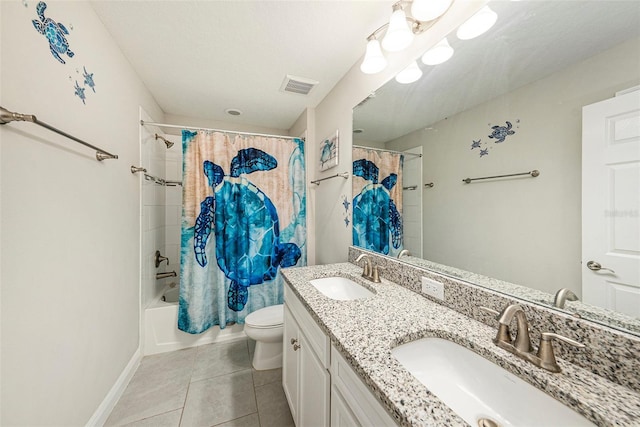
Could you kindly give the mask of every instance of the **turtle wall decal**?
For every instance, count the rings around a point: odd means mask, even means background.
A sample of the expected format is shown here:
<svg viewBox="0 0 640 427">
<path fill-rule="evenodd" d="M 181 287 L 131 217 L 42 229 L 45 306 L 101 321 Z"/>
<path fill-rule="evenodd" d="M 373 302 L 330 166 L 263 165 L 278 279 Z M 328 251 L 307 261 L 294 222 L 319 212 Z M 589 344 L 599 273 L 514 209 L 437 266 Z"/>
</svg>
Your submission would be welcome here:
<svg viewBox="0 0 640 427">
<path fill-rule="evenodd" d="M 66 55 L 71 58 L 75 55 L 69 48 L 69 44 L 65 36 L 69 34 L 69 32 L 63 24 L 57 22 L 50 18 L 45 17 L 44 13 L 47 7 L 45 2 L 40 1 L 36 6 L 36 10 L 39 20 L 34 19 L 32 22 L 36 30 L 47 38 L 52 55 L 60 62 L 65 65 L 65 61 L 60 55 Z"/>
<path fill-rule="evenodd" d="M 201 203 L 201 210 L 194 227 L 194 251 L 196 260 L 200 266 L 205 267 L 208 263 L 205 248 L 213 227 L 215 238 L 216 258 L 219 267 L 230 281 L 227 299 L 229 309 L 240 312 L 247 303 L 249 286 L 256 285 L 275 279 L 279 267 L 287 267 L 295 265 L 301 256 L 301 249 L 295 243 L 281 243 L 278 214 L 271 200 L 256 186 L 240 174 L 250 174 L 257 171 L 267 171 L 277 167 L 277 159 L 261 150 L 254 148 L 240 149 L 231 162 L 229 175 L 218 165 L 210 161 L 204 161 L 203 168 L 209 184 L 214 191 L 214 196 L 208 196 Z"/>
<path fill-rule="evenodd" d="M 353 175 L 361 177 L 370 182 L 364 186 L 362 190 L 353 200 L 353 223 L 352 236 L 354 245 L 383 254 L 389 254 L 389 241 L 391 236 L 391 243 L 396 250 L 401 247 L 403 239 L 403 233 L 401 216 L 390 194 L 397 181 L 397 174 L 391 174 L 378 183 L 379 168 L 371 161 L 363 159 L 353 161 Z"/>
<path fill-rule="evenodd" d="M 488 135 L 489 138 L 496 139 L 495 143 L 500 143 L 504 142 L 507 136 L 515 134 L 515 131 L 511 130 L 513 125 L 508 121 L 506 121 L 506 126 L 497 126 L 499 125 L 492 126 L 493 131 L 491 135 Z"/>
</svg>

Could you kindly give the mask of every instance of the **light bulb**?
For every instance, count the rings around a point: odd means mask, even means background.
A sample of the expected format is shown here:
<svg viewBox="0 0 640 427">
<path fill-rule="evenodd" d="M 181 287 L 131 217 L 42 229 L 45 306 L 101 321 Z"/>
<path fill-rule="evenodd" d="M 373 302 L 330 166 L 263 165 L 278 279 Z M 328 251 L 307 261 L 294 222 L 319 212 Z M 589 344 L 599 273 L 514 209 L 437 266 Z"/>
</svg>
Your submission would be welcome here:
<svg viewBox="0 0 640 427">
<path fill-rule="evenodd" d="M 433 20 L 439 17 L 447 11 L 453 0 L 413 0 L 411 7 L 411 15 L 416 19 L 424 22 Z"/>
<path fill-rule="evenodd" d="M 392 13 L 385 36 L 382 41 L 382 47 L 386 50 L 392 52 L 400 51 L 409 46 L 412 41 L 414 36 L 407 22 L 405 12 L 401 9 L 397 9 Z"/>
<path fill-rule="evenodd" d="M 466 40 L 474 38 L 486 32 L 494 25 L 497 20 L 497 14 L 487 6 L 485 6 L 459 27 L 456 34 L 459 39 Z"/>
<path fill-rule="evenodd" d="M 360 67 L 361 71 L 366 74 L 374 74 L 379 72 L 383 70 L 387 65 L 387 61 L 383 54 L 380 45 L 380 43 L 377 39 L 373 38 L 367 42 L 365 57 Z"/>
<path fill-rule="evenodd" d="M 413 61 L 411 64 L 399 73 L 397 74 L 395 78 L 397 82 L 403 84 L 407 84 L 412 83 L 418 80 L 423 74 L 416 61 Z"/>
<path fill-rule="evenodd" d="M 445 38 L 432 48 L 425 52 L 421 59 L 424 64 L 429 65 L 435 65 L 440 64 L 446 61 L 452 57 L 454 50 L 449 44 L 446 38 Z"/>
</svg>

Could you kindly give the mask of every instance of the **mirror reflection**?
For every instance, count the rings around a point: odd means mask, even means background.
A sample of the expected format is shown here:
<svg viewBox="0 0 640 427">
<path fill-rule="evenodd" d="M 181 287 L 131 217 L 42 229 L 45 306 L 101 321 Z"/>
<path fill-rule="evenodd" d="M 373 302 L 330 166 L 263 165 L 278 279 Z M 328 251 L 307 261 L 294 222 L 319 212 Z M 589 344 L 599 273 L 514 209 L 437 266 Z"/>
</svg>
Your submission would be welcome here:
<svg viewBox="0 0 640 427">
<path fill-rule="evenodd" d="M 640 334 L 640 90 L 640 2 L 630 1 L 491 1 L 499 20 L 489 32 L 473 40 L 459 40 L 453 33 L 447 39 L 455 54 L 440 65 L 421 65 L 423 78 L 407 86 L 392 80 L 354 108 L 354 145 L 371 147 L 380 159 L 386 151 L 422 153 L 422 157 L 405 155 L 393 187 L 388 188 L 382 183 L 391 173 L 378 171 L 377 184 L 389 192 L 402 190 L 394 202 L 402 223 L 403 239 L 398 249 L 384 253 L 523 298 L 548 305 Z M 356 161 L 364 158 L 354 150 L 354 197 L 361 193 L 356 187 Z M 388 242 L 393 248 L 394 224 L 389 221 Z M 376 251 L 354 239 L 354 244 Z"/>
</svg>

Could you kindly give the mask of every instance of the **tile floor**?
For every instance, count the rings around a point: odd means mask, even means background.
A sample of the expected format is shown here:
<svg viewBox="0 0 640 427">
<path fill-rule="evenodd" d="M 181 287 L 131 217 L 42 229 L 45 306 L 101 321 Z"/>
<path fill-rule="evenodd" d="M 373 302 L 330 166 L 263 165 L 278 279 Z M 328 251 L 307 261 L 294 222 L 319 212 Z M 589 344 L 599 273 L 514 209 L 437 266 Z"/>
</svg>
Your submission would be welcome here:
<svg viewBox="0 0 640 427">
<path fill-rule="evenodd" d="M 144 357 L 134 376 L 106 422 L 105 426 L 152 427 L 202 426 L 241 427 L 285 427 L 294 425 L 282 387 L 282 369 L 257 371 L 252 368 L 251 361 L 255 344 L 252 340 L 213 344 Z"/>
</svg>

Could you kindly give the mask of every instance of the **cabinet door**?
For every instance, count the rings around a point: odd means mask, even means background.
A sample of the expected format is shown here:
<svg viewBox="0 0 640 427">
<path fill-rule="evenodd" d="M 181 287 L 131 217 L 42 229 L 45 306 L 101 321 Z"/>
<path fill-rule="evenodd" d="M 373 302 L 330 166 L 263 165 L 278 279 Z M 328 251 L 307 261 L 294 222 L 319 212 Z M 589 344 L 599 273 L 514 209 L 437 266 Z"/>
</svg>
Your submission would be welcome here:
<svg viewBox="0 0 640 427">
<path fill-rule="evenodd" d="M 297 346 L 300 345 L 299 340 L 299 327 L 285 303 L 284 310 L 283 341 L 283 388 L 288 402 L 292 417 L 297 425 L 301 425 L 298 421 L 298 404 L 299 400 L 298 385 L 298 365 L 300 350 Z"/>
<path fill-rule="evenodd" d="M 300 333 L 299 338 L 301 347 L 299 350 L 300 354 L 299 359 L 300 363 L 298 372 L 299 376 L 300 393 L 299 420 L 298 426 L 303 427 L 324 427 L 330 425 L 329 397 L 330 383 L 330 376 L 318 357 L 314 352 L 309 342 L 304 333 Z"/>
<path fill-rule="evenodd" d="M 331 427 L 359 427 L 361 426 L 345 401 L 339 390 L 334 385 L 331 390 Z"/>
</svg>

